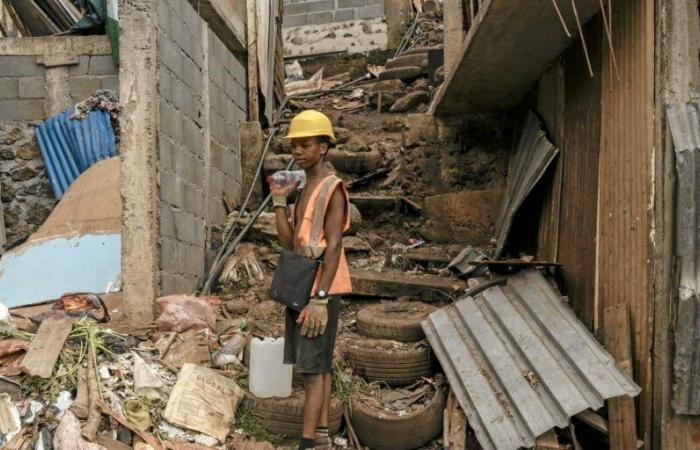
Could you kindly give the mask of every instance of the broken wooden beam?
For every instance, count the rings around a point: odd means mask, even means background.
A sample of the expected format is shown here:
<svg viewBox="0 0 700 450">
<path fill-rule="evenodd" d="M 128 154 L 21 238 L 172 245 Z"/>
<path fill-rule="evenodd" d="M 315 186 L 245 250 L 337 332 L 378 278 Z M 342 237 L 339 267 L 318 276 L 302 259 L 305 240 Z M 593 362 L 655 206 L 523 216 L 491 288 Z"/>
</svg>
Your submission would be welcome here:
<svg viewBox="0 0 700 450">
<path fill-rule="evenodd" d="M 351 278 L 353 289 L 353 294 L 358 295 L 391 298 L 407 297 L 428 302 L 454 298 L 457 293 L 465 288 L 463 283 L 449 280 L 438 276 L 391 272 L 380 272 L 355 269 L 351 269 Z"/>
<path fill-rule="evenodd" d="M 411 200 L 401 196 L 379 196 L 351 195 L 350 200 L 362 213 L 363 217 L 375 218 L 387 212 L 420 213 L 422 209 L 420 205 Z"/>
<path fill-rule="evenodd" d="M 575 417 L 585 424 L 589 426 L 602 434 L 609 436 L 609 431 L 608 420 L 603 417 L 597 413 L 590 409 L 588 409 L 576 415 Z M 641 449 L 645 443 L 642 440 L 638 439 L 636 445 L 636 449 Z"/>
<path fill-rule="evenodd" d="M 618 368 L 626 375 L 632 379 L 632 368 L 630 322 L 629 310 L 626 304 L 619 304 L 604 309 L 604 322 L 605 344 L 607 349 L 617 362 Z M 610 448 L 618 450 L 637 450 L 636 412 L 634 398 L 624 395 L 608 400 L 609 418 L 609 430 Z"/>
<path fill-rule="evenodd" d="M 70 317 L 54 318 L 49 317 L 43 321 L 30 345 L 26 355 L 21 365 L 22 369 L 27 375 L 48 378 L 52 376 L 54 365 L 58 359 L 63 346 L 71 331 L 74 319 Z"/>
</svg>

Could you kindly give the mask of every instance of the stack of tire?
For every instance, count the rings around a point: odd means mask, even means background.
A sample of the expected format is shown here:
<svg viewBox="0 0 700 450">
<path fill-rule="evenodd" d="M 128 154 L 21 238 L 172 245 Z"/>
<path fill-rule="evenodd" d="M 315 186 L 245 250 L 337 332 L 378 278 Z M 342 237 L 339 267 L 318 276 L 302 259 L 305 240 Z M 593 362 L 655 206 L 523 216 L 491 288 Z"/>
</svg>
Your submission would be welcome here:
<svg viewBox="0 0 700 450">
<path fill-rule="evenodd" d="M 419 323 L 437 308 L 420 302 L 386 302 L 365 307 L 357 313 L 356 331 L 376 343 L 376 339 L 406 343 L 416 343 L 416 345 L 400 345 L 388 352 L 383 346 L 372 345 L 364 346 L 359 343 L 346 346 L 345 355 L 357 374 L 370 381 L 382 382 L 395 387 L 411 385 L 423 377 L 430 377 L 434 375 L 432 358 L 429 345 L 421 342 L 426 338 Z M 399 417 L 385 414 L 364 406 L 360 401 L 352 400 L 352 423 L 361 442 L 373 450 L 409 450 L 418 448 L 432 440 L 442 432 L 443 411 L 445 404 L 444 392 L 438 388 L 436 394 L 424 408 Z"/>
</svg>

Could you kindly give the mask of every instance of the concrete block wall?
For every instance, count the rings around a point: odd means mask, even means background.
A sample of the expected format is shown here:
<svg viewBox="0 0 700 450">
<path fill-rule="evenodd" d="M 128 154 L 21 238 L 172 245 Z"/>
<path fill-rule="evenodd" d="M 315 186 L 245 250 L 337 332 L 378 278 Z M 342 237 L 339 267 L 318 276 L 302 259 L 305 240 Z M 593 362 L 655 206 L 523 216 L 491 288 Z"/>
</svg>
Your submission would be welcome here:
<svg viewBox="0 0 700 450">
<path fill-rule="evenodd" d="M 314 25 L 339 22 L 380 18 L 385 16 L 384 0 L 284 0 L 284 10 L 283 27 L 287 28 L 308 25 Z"/>
<path fill-rule="evenodd" d="M 212 224 L 222 224 L 225 220 L 224 198 L 230 202 L 236 202 L 241 196 L 242 184 L 240 140 L 238 123 L 246 121 L 247 100 L 246 85 L 246 70 L 240 61 L 232 56 L 221 40 L 210 29 L 208 33 L 209 45 L 209 92 L 210 106 L 209 110 L 210 136 L 210 156 L 211 160 L 209 197 L 207 201 L 209 219 Z"/>
<path fill-rule="evenodd" d="M 211 228 L 222 225 L 226 218 L 222 200 L 225 194 L 228 202 L 237 203 L 240 195 L 240 155 L 237 129 L 239 121 L 245 121 L 246 90 L 244 67 L 211 30 L 187 0 L 158 0 L 158 61 L 159 127 L 158 140 L 159 150 L 158 173 L 160 290 L 162 295 L 195 291 L 198 280 L 205 272 Z"/>
<path fill-rule="evenodd" d="M 43 120 L 50 114 L 51 108 L 47 90 L 46 76 L 48 69 L 40 63 L 41 57 L 33 55 L 0 55 L 0 122 L 7 121 L 22 121 Z M 114 63 L 110 54 L 103 55 L 82 55 L 62 67 L 67 67 L 67 85 L 62 90 L 68 95 L 65 99 L 65 106 L 79 102 L 90 96 L 97 89 L 110 89 L 118 91 L 118 68 Z"/>
</svg>

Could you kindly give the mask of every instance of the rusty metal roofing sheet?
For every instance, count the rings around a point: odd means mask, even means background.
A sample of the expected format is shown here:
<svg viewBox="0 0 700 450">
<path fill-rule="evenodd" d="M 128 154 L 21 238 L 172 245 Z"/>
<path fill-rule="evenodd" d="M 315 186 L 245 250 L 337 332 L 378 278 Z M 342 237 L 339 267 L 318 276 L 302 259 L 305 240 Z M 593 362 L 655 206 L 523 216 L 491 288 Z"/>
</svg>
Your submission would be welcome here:
<svg viewBox="0 0 700 450">
<path fill-rule="evenodd" d="M 677 254 L 680 260 L 680 273 L 678 291 L 677 324 L 675 328 L 674 391 L 672 406 L 677 414 L 700 414 L 700 298 L 699 294 L 700 282 L 700 195 L 700 101 L 687 104 L 675 104 L 668 107 L 667 114 L 675 149 L 678 180 L 678 205 L 676 214 L 677 230 Z"/>
<path fill-rule="evenodd" d="M 496 240 L 495 257 L 499 257 L 503 251 L 515 214 L 540 179 L 556 156 L 559 150 L 548 140 L 542 124 L 538 117 L 531 110 L 528 114 L 513 160 L 512 168 L 509 174 L 508 187 L 504 196 L 499 215 L 496 224 Z"/>
<path fill-rule="evenodd" d="M 461 300 L 430 315 L 422 325 L 432 347 L 440 361 L 455 394 L 484 450 L 512 450 L 535 445 L 536 438 L 554 427 L 566 427 L 571 417 L 587 409 L 599 409 L 607 399 L 624 395 L 636 396 L 641 390 L 617 368 L 615 362 L 561 299 L 559 294 L 539 272 L 533 269 L 522 272 L 510 278 L 505 286 L 492 287 L 473 297 Z"/>
</svg>

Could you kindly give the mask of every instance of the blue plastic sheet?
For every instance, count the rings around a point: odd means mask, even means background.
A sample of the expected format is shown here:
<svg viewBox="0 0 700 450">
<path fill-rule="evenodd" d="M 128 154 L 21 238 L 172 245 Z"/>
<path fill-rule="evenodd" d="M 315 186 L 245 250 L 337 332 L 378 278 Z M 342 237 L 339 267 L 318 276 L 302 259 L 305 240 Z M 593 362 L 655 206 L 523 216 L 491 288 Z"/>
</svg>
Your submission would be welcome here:
<svg viewBox="0 0 700 450">
<path fill-rule="evenodd" d="M 50 183 L 56 198 L 60 199 L 68 188 L 79 175 L 95 163 L 100 160 L 116 156 L 116 148 L 115 135 L 110 120 L 110 116 L 107 112 L 100 110 L 92 110 L 85 119 L 69 119 L 74 109 L 69 108 L 61 113 L 46 120 L 37 130 L 37 138 L 43 157 Z"/>
</svg>

